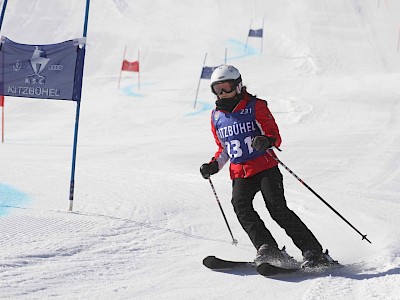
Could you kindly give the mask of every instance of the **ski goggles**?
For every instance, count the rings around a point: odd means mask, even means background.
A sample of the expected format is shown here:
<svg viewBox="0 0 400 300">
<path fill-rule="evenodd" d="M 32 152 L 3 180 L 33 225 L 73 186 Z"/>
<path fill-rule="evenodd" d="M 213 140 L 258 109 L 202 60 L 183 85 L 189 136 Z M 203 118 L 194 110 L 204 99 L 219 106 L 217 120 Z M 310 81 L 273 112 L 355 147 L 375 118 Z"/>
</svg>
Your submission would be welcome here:
<svg viewBox="0 0 400 300">
<path fill-rule="evenodd" d="M 241 82 L 241 78 L 239 77 L 238 79 L 234 80 L 230 80 L 219 82 L 218 81 L 213 83 L 211 86 L 211 88 L 212 92 L 216 95 L 220 95 L 223 93 L 221 92 L 229 93 L 233 92 L 236 88 L 239 82 L 240 83 Z"/>
</svg>

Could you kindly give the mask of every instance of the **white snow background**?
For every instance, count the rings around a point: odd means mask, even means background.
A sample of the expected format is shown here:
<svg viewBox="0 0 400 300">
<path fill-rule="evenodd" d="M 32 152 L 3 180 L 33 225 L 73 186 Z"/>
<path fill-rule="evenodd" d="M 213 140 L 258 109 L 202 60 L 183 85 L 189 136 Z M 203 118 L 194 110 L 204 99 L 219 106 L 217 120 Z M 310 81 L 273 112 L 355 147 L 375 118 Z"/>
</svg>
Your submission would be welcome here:
<svg viewBox="0 0 400 300">
<path fill-rule="evenodd" d="M 91 0 L 77 155 L 74 210 L 67 212 L 76 103 L 71 101 L 39 100 L 5 97 L 5 143 L 0 146 L 0 299 L 400 299 L 400 220 L 399 216 L 400 170 L 400 54 L 398 50 L 400 3 L 394 0 L 252 0 L 204 0 L 198 1 L 166 0 Z M 267 100 L 280 128 L 283 142 L 279 158 L 356 227 L 371 240 L 371 245 L 282 168 L 288 205 L 300 216 L 334 258 L 349 267 L 323 276 L 301 275 L 270 279 L 249 271 L 229 273 L 211 271 L 202 265 L 202 259 L 209 254 L 233 260 L 253 260 L 256 252 L 237 220 L 230 203 L 231 184 L 227 166 L 212 178 L 223 208 L 238 244 L 234 246 L 209 183 L 200 176 L 199 167 L 213 156 L 216 149 L 210 129 L 210 113 L 215 101 L 206 79 L 201 81 L 196 107 L 194 100 L 204 57 L 208 52 L 206 64 L 212 66 L 224 63 L 225 49 L 228 63 L 237 66 L 249 91 Z M 9 0 L 1 34 L 17 42 L 31 44 L 55 43 L 82 36 L 85 0 Z M 270 218 L 258 194 L 254 205 L 278 241 L 291 255 L 300 260 L 301 253 L 281 229 Z M 118 79 L 125 45 L 127 60 L 135 61 L 140 50 L 140 90 L 137 85 L 137 73 L 124 72 L 119 90 Z M 244 49 L 251 20 L 253 29 L 261 28 L 264 17 L 264 35 L 262 53 L 260 38 L 249 38 L 246 53 Z"/>
</svg>

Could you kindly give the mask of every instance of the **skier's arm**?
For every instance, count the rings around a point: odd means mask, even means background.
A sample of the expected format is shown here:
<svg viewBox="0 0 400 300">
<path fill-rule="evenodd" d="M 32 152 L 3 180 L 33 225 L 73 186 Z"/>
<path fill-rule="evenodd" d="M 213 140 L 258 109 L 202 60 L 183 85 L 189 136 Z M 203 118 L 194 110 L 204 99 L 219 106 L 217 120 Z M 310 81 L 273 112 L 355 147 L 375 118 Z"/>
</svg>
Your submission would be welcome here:
<svg viewBox="0 0 400 300">
<path fill-rule="evenodd" d="M 276 139 L 274 143 L 275 147 L 280 147 L 282 141 L 280 136 L 279 129 L 272 114 L 269 109 L 266 101 L 258 99 L 256 103 L 255 111 L 256 119 L 257 124 L 261 131 L 262 135 L 266 136 L 270 138 Z"/>
</svg>

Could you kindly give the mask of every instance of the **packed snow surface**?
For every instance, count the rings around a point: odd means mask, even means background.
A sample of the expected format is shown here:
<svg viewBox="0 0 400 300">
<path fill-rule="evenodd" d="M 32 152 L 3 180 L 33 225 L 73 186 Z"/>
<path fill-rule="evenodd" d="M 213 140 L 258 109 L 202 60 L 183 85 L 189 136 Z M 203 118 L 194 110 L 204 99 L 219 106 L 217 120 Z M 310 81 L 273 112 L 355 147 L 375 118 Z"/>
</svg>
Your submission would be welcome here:
<svg viewBox="0 0 400 300">
<path fill-rule="evenodd" d="M 0 299 L 365 299 L 400 299 L 400 220 L 399 216 L 400 170 L 400 59 L 399 44 L 400 2 L 393 0 L 251 0 L 152 1 L 92 0 L 90 7 L 78 144 L 73 211 L 69 213 L 69 191 L 76 102 L 5 97 L 5 141 L 0 146 Z M 263 277 L 250 270 L 231 273 L 211 271 L 202 265 L 202 259 L 209 255 L 235 260 L 253 260 L 256 252 L 237 220 L 230 203 L 231 184 L 227 167 L 211 178 L 233 233 L 239 244 L 234 246 L 209 183 L 200 176 L 199 167 L 214 155 L 216 148 L 210 129 L 210 115 L 215 99 L 210 90 L 208 80 L 199 78 L 206 55 L 205 65 L 233 64 L 238 68 L 249 91 L 266 100 L 279 126 L 283 141 L 278 157 L 373 243 L 368 242 L 282 168 L 288 205 L 299 215 L 333 257 L 348 267 L 322 276 L 296 275 L 272 279 Z M 31 44 L 56 43 L 82 36 L 86 0 L 15 0 L 8 3 L 0 34 L 20 43 Z M 261 197 L 257 195 L 253 204 L 277 240 L 295 259 L 302 260 L 300 251 L 268 215 Z M 120 72 L 125 47 L 127 61 L 140 60 L 140 88 L 137 73 Z M 264 28 L 263 38 L 247 37 L 250 28 Z"/>
</svg>

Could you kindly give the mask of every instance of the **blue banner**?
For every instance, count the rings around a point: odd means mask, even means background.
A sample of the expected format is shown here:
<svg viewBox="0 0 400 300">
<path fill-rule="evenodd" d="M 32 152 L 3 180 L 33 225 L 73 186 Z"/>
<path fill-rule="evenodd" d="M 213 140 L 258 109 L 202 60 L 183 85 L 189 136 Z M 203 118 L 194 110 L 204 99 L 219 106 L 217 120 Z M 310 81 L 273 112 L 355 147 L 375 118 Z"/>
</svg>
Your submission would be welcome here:
<svg viewBox="0 0 400 300">
<path fill-rule="evenodd" d="M 79 46 L 78 40 L 71 40 L 56 44 L 42 45 L 34 45 L 20 44 L 12 41 L 6 37 L 2 37 L 0 55 L 0 95 L 18 97 L 63 100 L 80 100 L 85 51 L 84 47 Z"/>
<path fill-rule="evenodd" d="M 201 77 L 203 79 L 211 79 L 211 76 L 213 72 L 217 67 L 210 67 L 204 66 L 202 70 Z"/>
<path fill-rule="evenodd" d="M 250 29 L 249 32 L 248 36 L 251 37 L 262 37 L 263 35 L 263 29 L 260 29 L 256 30 Z"/>
</svg>

